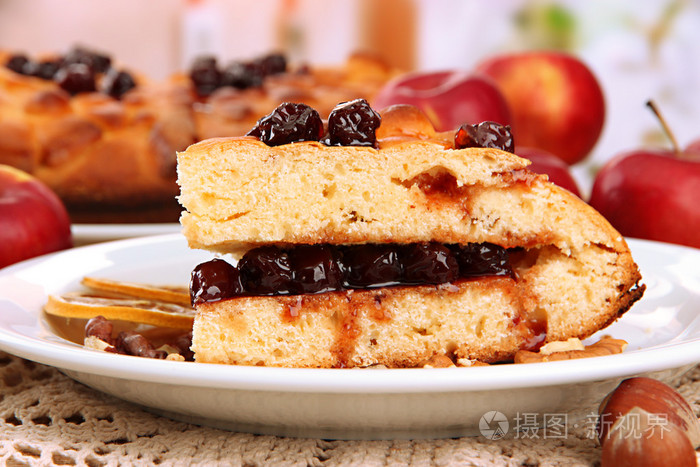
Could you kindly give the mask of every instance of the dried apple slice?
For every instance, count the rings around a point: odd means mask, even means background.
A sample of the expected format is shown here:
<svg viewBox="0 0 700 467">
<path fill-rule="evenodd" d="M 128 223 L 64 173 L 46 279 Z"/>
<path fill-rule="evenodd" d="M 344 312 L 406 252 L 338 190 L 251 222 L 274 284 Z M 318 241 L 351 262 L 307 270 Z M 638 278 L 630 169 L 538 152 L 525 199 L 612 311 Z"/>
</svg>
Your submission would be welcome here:
<svg viewBox="0 0 700 467">
<path fill-rule="evenodd" d="M 194 317 L 194 311 L 189 305 L 185 306 L 173 303 L 157 300 L 126 298 L 100 297 L 82 293 L 67 293 L 62 295 L 50 295 L 45 306 L 45 311 L 50 314 L 63 317 L 88 319 L 100 315 L 110 320 L 119 320 L 164 327 L 184 329 L 192 329 Z"/>
<path fill-rule="evenodd" d="M 190 307 L 190 298 L 188 288 L 183 286 L 158 286 L 98 278 L 84 277 L 82 281 L 82 285 L 97 291 L 108 294 L 114 294 L 141 299 L 160 301 L 177 304 L 186 307 Z"/>
</svg>

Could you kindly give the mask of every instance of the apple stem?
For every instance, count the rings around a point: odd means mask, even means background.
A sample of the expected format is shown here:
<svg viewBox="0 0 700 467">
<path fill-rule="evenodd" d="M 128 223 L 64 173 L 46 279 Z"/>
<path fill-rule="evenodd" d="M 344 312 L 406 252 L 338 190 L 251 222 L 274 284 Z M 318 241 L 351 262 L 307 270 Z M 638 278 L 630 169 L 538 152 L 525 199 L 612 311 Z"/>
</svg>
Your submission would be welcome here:
<svg viewBox="0 0 700 467">
<path fill-rule="evenodd" d="M 664 132 L 671 142 L 673 150 L 677 157 L 681 155 L 681 151 L 677 141 L 673 133 L 656 105 L 651 99 L 646 102 L 647 107 L 649 107 L 656 116 L 662 126 Z"/>
</svg>

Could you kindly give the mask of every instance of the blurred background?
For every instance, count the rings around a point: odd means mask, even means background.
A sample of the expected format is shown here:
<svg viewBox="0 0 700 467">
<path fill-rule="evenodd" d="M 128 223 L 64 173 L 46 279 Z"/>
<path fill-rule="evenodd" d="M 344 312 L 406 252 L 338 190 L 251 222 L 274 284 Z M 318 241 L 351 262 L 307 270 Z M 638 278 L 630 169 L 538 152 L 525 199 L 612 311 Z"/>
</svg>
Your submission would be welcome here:
<svg viewBox="0 0 700 467">
<path fill-rule="evenodd" d="M 469 69 L 487 55 L 530 49 L 554 49 L 572 52 L 584 60 L 600 80 L 606 97 L 607 115 L 602 137 L 588 158 L 573 169 L 586 189 L 591 172 L 615 154 L 649 144 L 668 145 L 654 116 L 643 105 L 651 97 L 660 106 L 682 146 L 700 136 L 700 6 L 699 0 L 625 1 L 620 0 L 558 1 L 499 0 L 495 2 L 471 0 L 221 0 L 121 0 L 112 2 L 84 0 L 0 0 L 0 49 L 35 54 L 67 50 L 78 43 L 111 54 L 116 61 L 159 80 L 188 67 L 197 54 L 212 53 L 224 60 L 252 58 L 272 51 L 283 51 L 291 62 L 324 65 L 342 64 L 353 51 L 371 51 L 402 70 Z"/>
</svg>

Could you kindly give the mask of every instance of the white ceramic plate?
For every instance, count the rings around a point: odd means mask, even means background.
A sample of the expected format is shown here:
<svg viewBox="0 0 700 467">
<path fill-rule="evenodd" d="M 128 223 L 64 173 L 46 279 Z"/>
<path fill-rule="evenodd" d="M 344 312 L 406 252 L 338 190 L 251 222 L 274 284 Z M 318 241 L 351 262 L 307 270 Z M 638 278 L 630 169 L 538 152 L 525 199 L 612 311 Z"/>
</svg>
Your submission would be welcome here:
<svg viewBox="0 0 700 467">
<path fill-rule="evenodd" d="M 179 223 L 155 223 L 149 224 L 73 224 L 72 228 L 72 232 L 75 245 L 79 246 L 96 243 L 138 237 L 157 235 L 162 235 L 180 232 L 181 227 Z"/>
<path fill-rule="evenodd" d="M 186 283 L 194 265 L 211 257 L 208 253 L 188 249 L 183 236 L 176 234 L 118 241 L 87 246 L 27 261 L 0 271 L 0 349 L 57 368 L 73 378 L 99 390 L 144 406 L 149 410 L 186 421 L 256 433 L 329 438 L 406 438 L 451 437 L 478 434 L 480 418 L 490 411 L 502 412 L 512 428 L 523 414 L 562 415 L 571 424 L 589 415 L 598 402 L 626 376 L 648 374 L 668 381 L 676 379 L 700 360 L 700 250 L 638 240 L 629 241 L 648 288 L 644 298 L 620 320 L 603 332 L 629 341 L 628 351 L 619 355 L 560 362 L 467 368 L 383 370 L 379 369 L 294 369 L 230 366 L 162 361 L 90 351 L 53 334 L 41 310 L 48 294 L 78 289 L 80 279 L 85 275 L 163 284 Z"/>
</svg>

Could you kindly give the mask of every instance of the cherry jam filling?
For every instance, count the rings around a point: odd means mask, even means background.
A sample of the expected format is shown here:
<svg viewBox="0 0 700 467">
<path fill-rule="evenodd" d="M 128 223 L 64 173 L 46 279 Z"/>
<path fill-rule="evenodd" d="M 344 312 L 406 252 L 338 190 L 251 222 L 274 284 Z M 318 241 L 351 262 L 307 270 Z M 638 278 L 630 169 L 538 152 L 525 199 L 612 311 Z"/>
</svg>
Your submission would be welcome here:
<svg viewBox="0 0 700 467">
<path fill-rule="evenodd" d="M 191 272 L 190 297 L 193 305 L 241 296 L 284 295 L 312 294 L 334 291 L 408 285 L 437 284 L 451 282 L 459 279 L 489 276 L 514 276 L 507 249 L 490 243 L 459 245 L 431 242 L 401 245 L 397 244 L 327 245 L 300 245 L 289 248 L 266 246 L 255 248 L 247 252 L 235 266 L 222 259 L 214 259 L 200 264 Z"/>
</svg>

